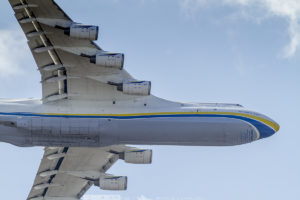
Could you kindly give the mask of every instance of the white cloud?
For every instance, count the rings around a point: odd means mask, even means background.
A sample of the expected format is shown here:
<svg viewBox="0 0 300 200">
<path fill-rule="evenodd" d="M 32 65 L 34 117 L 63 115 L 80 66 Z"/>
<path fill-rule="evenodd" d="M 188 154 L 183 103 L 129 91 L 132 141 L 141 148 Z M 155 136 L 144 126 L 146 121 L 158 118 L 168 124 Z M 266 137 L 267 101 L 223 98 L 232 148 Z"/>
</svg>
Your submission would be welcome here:
<svg viewBox="0 0 300 200">
<path fill-rule="evenodd" d="M 145 195 L 140 195 L 142 196 L 138 197 L 138 200 L 151 200 L 151 199 L 144 196 Z"/>
<path fill-rule="evenodd" d="M 82 200 L 120 200 L 122 199 L 120 195 L 85 195 Z"/>
<path fill-rule="evenodd" d="M 180 0 L 180 4 L 186 16 L 190 17 L 201 7 L 205 6 L 214 5 L 237 6 L 241 6 L 246 9 L 254 9 L 259 7 L 263 9 L 269 17 L 272 16 L 281 17 L 287 20 L 289 24 L 289 30 L 288 30 L 290 37 L 290 43 L 286 46 L 285 51 L 285 57 L 290 57 L 294 55 L 300 46 L 300 0 Z M 250 17 L 256 17 L 255 15 Z M 256 16 L 260 18 L 262 16 Z M 250 13 L 253 15 L 253 12 Z"/>
<path fill-rule="evenodd" d="M 28 51 L 29 51 L 27 46 L 26 45 L 26 40 L 23 33 L 20 31 L 16 29 L 0 29 L 0 78 L 6 78 L 12 76 L 19 75 L 23 73 L 22 64 L 24 61 L 28 56 L 29 55 Z"/>
<path fill-rule="evenodd" d="M 208 0 L 180 0 L 180 5 L 185 16 L 189 18 L 190 17 L 201 7 L 204 6 L 209 5 L 209 3 L 213 3 Z"/>
<path fill-rule="evenodd" d="M 126 197 L 119 195 L 85 195 L 82 200 L 203 200 L 202 198 L 196 197 L 188 197 L 184 198 L 180 197 L 159 197 L 149 198 L 143 195 L 141 195 L 137 197 Z"/>
</svg>

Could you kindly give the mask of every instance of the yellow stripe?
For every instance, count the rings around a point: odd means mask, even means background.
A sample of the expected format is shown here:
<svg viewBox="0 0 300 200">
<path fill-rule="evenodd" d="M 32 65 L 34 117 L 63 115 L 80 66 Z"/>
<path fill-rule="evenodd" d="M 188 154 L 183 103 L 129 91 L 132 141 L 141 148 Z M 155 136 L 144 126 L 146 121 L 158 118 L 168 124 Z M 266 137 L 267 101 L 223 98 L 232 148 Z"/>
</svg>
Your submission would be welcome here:
<svg viewBox="0 0 300 200">
<path fill-rule="evenodd" d="M 54 115 L 63 116 L 61 115 L 70 116 L 104 116 L 123 117 L 145 116 L 158 115 L 180 115 L 178 114 L 185 115 L 191 114 L 208 115 L 230 115 L 235 116 L 244 117 L 258 121 L 263 123 L 267 125 L 273 129 L 273 130 L 278 131 L 280 127 L 277 123 L 274 122 L 264 118 L 257 116 L 243 113 L 225 112 L 160 112 L 158 113 L 142 113 L 122 114 L 71 114 L 51 113 L 38 113 L 36 114 L 45 115 Z"/>
</svg>

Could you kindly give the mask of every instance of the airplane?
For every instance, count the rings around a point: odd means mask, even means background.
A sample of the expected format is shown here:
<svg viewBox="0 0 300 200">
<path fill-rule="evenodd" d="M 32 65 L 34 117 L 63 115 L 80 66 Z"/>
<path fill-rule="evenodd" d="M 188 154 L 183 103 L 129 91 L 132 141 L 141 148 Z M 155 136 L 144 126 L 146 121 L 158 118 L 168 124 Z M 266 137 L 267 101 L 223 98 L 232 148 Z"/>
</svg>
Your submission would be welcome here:
<svg viewBox="0 0 300 200">
<path fill-rule="evenodd" d="M 208 103 L 184 103 L 168 101 L 157 97 L 151 94 L 151 82 L 134 79 L 124 68 L 124 54 L 105 51 L 94 42 L 98 39 L 99 27 L 75 22 L 60 8 L 54 0 L 9 0 L 17 19 L 27 38 L 29 47 L 35 60 L 41 75 L 42 93 L 42 99 L 0 99 L 0 141 L 21 147 L 29 147 L 40 146 L 45 147 L 42 160 L 27 200 L 79 200 L 94 185 L 104 190 L 127 190 L 127 177 L 111 175 L 106 173 L 109 168 L 120 159 L 132 164 L 152 164 L 152 150 L 135 148 L 126 145 L 171 145 L 194 146 L 229 146 L 245 144 L 269 137 L 276 133 L 280 128 L 277 123 L 265 115 L 249 110 L 238 104 Z"/>
</svg>

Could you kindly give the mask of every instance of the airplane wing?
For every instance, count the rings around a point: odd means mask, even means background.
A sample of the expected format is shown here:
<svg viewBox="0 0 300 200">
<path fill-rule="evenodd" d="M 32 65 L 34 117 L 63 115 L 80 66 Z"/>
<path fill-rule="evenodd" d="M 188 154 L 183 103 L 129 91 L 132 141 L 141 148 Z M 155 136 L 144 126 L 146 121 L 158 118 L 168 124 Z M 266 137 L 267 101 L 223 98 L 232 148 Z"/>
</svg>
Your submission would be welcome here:
<svg viewBox="0 0 300 200">
<path fill-rule="evenodd" d="M 112 53 L 105 51 L 94 42 L 98 37 L 98 26 L 85 25 L 75 22 L 52 0 L 9 0 L 18 21 L 27 38 L 29 47 L 37 64 L 41 77 L 43 103 L 51 103 L 62 102 L 66 100 L 92 100 L 103 101 L 130 100 L 139 96 L 150 96 L 151 83 L 146 81 L 138 81 L 133 78 L 123 69 L 124 61 L 124 55 L 119 53 Z M 123 159 L 127 162 L 147 164 L 151 163 L 152 151 L 141 151 L 125 146 L 113 146 L 100 148 L 57 148 L 47 147 L 42 160 L 31 191 L 27 200 L 76 200 L 81 198 L 93 184 L 103 189 L 124 190 L 127 182 L 126 177 L 116 177 L 104 173 L 119 159 Z M 8 126 L 15 126 L 10 122 L 4 122 Z"/>
<path fill-rule="evenodd" d="M 49 147 L 45 148 L 45 151 L 31 191 L 27 199 L 30 200 L 79 200 L 88 190 L 94 184 L 105 189 L 120 190 L 126 189 L 127 181 L 126 177 L 114 176 L 108 175 L 104 173 L 121 157 L 123 152 L 133 152 L 134 154 L 135 149 L 121 145 L 119 146 L 115 146 L 100 148 L 53 148 Z M 118 179 L 123 179 L 119 185 L 114 181 Z M 106 183 L 100 182 L 99 180 L 109 181 Z"/>
<path fill-rule="evenodd" d="M 98 32 L 99 28 L 95 26 L 83 25 L 72 21 L 70 17 L 52 0 L 9 0 L 16 17 L 27 38 L 29 47 L 35 60 L 41 75 L 41 79 L 43 98 L 44 103 L 68 99 L 91 100 L 109 100 L 116 99 L 120 100 L 125 99 L 132 99 L 134 95 L 139 95 L 140 93 L 132 91 L 126 86 L 128 95 L 124 95 L 124 91 L 123 83 L 142 84 L 133 78 L 123 69 L 124 59 L 124 55 L 117 53 L 110 53 L 103 50 L 94 42 L 98 37 Z M 142 82 L 147 91 L 141 93 L 143 95 L 150 95 L 150 83 L 146 82 Z"/>
</svg>

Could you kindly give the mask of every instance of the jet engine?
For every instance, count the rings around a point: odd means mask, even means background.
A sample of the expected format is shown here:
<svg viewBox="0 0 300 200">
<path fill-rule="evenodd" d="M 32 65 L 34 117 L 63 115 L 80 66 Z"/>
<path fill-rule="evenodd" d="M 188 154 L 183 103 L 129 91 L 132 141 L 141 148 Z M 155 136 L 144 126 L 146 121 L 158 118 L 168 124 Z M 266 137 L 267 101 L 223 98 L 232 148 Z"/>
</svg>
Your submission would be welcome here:
<svg viewBox="0 0 300 200">
<path fill-rule="evenodd" d="M 152 162 L 152 150 L 131 150 L 133 151 L 125 152 L 124 155 L 124 160 L 126 163 L 137 164 L 151 164 Z"/>
<path fill-rule="evenodd" d="M 101 177 L 99 181 L 99 185 L 97 184 L 102 190 L 126 190 L 127 188 L 127 177 L 125 176 L 104 176 L 106 177 Z"/>
<path fill-rule="evenodd" d="M 150 95 L 151 89 L 151 82 L 149 81 L 129 81 L 131 82 L 126 82 L 122 84 L 117 87 L 118 90 L 123 92 L 124 94 L 133 95 L 138 95 L 145 96 Z"/>
<path fill-rule="evenodd" d="M 72 24 L 69 28 L 65 29 L 64 33 L 69 36 L 75 38 L 84 39 L 93 40 L 97 40 L 98 38 L 99 31 L 99 27 L 97 26 L 86 25 L 78 24 Z"/>
<path fill-rule="evenodd" d="M 110 67 L 120 69 L 120 70 L 123 69 L 124 63 L 124 54 L 118 53 L 99 53 L 94 56 L 90 57 L 90 62 L 95 64 L 98 65 L 105 67 Z"/>
</svg>

